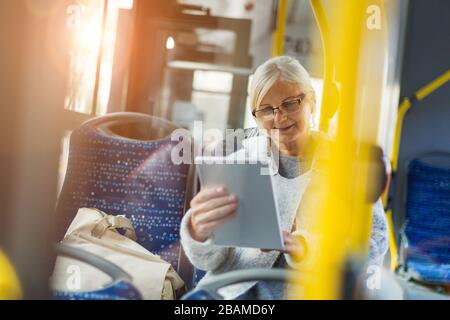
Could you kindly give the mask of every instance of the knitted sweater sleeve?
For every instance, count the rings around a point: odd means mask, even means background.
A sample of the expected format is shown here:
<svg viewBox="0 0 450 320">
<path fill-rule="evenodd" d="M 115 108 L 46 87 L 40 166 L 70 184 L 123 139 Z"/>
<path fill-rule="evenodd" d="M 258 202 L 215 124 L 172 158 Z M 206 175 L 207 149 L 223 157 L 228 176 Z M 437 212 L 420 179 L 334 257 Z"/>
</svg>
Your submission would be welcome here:
<svg viewBox="0 0 450 320">
<path fill-rule="evenodd" d="M 214 244 L 211 238 L 202 243 L 192 238 L 189 228 L 189 224 L 191 213 L 189 209 L 181 221 L 180 231 L 181 243 L 186 254 L 191 263 L 197 268 L 206 271 L 214 271 L 221 268 L 225 263 L 235 255 L 235 248 L 219 246 Z"/>
</svg>

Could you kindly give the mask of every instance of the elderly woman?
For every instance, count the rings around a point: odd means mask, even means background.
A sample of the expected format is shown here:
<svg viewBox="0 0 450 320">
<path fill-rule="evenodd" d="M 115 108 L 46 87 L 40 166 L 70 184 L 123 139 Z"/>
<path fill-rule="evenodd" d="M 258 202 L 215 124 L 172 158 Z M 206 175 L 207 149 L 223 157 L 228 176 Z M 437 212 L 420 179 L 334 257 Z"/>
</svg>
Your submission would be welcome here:
<svg viewBox="0 0 450 320">
<path fill-rule="evenodd" d="M 280 218 L 280 224 L 284 231 L 285 252 L 258 250 L 260 249 L 223 247 L 212 244 L 211 236 L 215 230 L 235 216 L 239 201 L 238 195 L 230 194 L 221 186 L 204 188 L 193 198 L 190 209 L 183 218 L 180 231 L 183 248 L 193 265 L 207 272 L 205 279 L 212 275 L 240 269 L 257 268 L 284 268 L 292 265 L 292 252 L 301 253 L 297 257 L 307 252 L 310 245 L 308 237 L 299 237 L 292 233 L 297 215 L 301 198 L 311 178 L 311 168 L 317 155 L 316 147 L 319 134 L 312 132 L 313 115 L 315 110 L 315 94 L 308 74 L 298 61 L 289 57 L 283 56 L 270 59 L 259 67 L 255 72 L 250 91 L 252 113 L 261 129 L 265 129 L 267 136 L 278 136 L 274 141 L 279 152 L 279 171 L 272 177 Z M 237 284 L 222 289 L 221 292 L 226 299 L 283 299 L 286 285 L 282 283 L 260 281 Z M 387 248 L 386 222 L 382 206 L 378 201 L 373 210 L 373 223 L 369 257 L 371 264 L 381 264 Z M 250 155 L 255 153 L 257 139 L 251 138 L 243 143 L 245 152 Z M 302 230 L 297 230 L 298 235 Z"/>
</svg>

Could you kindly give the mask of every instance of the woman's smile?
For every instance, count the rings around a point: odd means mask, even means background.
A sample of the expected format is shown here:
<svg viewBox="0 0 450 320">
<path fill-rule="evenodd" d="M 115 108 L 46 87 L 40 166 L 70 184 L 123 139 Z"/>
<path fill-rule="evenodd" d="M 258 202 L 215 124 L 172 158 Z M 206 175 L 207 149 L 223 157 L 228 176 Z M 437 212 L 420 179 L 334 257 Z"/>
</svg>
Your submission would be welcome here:
<svg viewBox="0 0 450 320">
<path fill-rule="evenodd" d="M 290 131 L 296 127 L 296 124 L 295 123 L 287 126 L 276 128 L 275 129 L 279 130 L 280 135 L 281 134 L 285 134 L 290 133 Z"/>
</svg>

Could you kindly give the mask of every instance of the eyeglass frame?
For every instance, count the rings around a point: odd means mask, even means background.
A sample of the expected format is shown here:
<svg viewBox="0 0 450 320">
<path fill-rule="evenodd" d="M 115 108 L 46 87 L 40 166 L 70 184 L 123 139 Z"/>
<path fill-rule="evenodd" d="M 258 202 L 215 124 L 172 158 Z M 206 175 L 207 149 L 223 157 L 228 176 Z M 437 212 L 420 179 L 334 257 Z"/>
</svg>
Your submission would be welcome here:
<svg viewBox="0 0 450 320">
<path fill-rule="evenodd" d="M 286 103 L 297 101 L 297 102 L 299 106 L 299 111 L 300 109 L 302 104 L 307 94 L 303 93 L 302 94 L 298 96 L 298 97 L 291 100 L 285 101 L 283 102 L 278 106 L 274 108 L 273 106 L 269 105 L 266 107 L 262 109 L 258 110 L 254 110 L 253 109 L 252 114 L 255 119 L 259 119 L 256 116 L 257 112 L 261 111 L 265 109 L 270 108 L 272 109 L 273 117 L 275 117 L 275 111 L 278 110 L 281 112 L 281 106 Z"/>
</svg>

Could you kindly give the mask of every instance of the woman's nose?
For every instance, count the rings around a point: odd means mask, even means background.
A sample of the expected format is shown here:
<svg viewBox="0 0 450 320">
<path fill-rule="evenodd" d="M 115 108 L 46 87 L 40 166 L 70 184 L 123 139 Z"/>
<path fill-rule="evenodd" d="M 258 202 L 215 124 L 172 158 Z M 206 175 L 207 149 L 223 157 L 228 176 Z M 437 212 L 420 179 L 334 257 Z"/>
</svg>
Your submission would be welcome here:
<svg viewBox="0 0 450 320">
<path fill-rule="evenodd" d="M 277 123 L 283 122 L 287 117 L 280 109 L 276 109 L 278 110 L 274 110 L 274 122 Z"/>
</svg>

